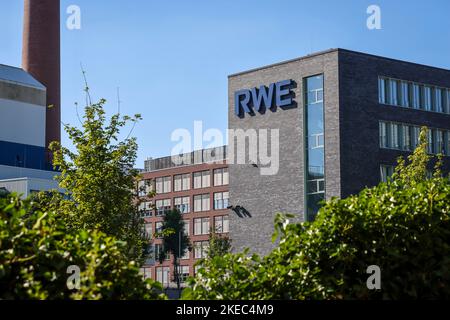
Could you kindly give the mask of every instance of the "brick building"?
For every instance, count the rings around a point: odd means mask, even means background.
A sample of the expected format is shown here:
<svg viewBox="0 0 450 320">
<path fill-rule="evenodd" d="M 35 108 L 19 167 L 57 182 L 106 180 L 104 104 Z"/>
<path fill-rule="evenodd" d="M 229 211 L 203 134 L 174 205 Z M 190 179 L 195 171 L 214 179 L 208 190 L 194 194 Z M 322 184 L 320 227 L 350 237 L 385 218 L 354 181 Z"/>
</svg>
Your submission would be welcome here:
<svg viewBox="0 0 450 320">
<path fill-rule="evenodd" d="M 228 186 L 229 182 L 228 167 L 225 160 L 227 152 L 226 147 L 201 150 L 182 155 L 183 163 L 175 165 L 171 157 L 146 160 L 145 169 L 142 174 L 143 180 L 139 182 L 139 187 L 141 200 L 140 211 L 145 220 L 146 234 L 153 235 L 160 229 L 166 210 L 178 209 L 183 215 L 185 223 L 185 232 L 189 236 L 192 246 L 192 250 L 186 252 L 180 263 L 180 272 L 185 279 L 188 275 L 194 275 L 194 265 L 197 260 L 205 256 L 210 233 L 213 227 L 216 233 L 227 235 L 229 230 L 229 216 L 228 212 L 229 200 Z M 141 270 L 145 278 L 151 278 L 160 282 L 166 287 L 173 286 L 173 257 L 167 257 L 168 259 L 161 264 L 157 258 L 162 245 L 162 239 L 153 239 L 151 257 Z M 151 200 L 144 197 L 152 189 L 156 191 L 156 195 Z"/>
<path fill-rule="evenodd" d="M 444 154 L 444 172 L 450 172 L 450 70 L 428 66 L 342 49 L 332 49 L 295 59 L 246 71 L 229 76 L 229 129 L 252 132 L 248 130 L 279 131 L 279 169 L 275 175 L 261 175 L 258 168 L 247 163 L 239 165 L 231 155 L 235 153 L 236 143 L 231 135 L 228 140 L 229 145 L 230 197 L 233 205 L 245 208 L 249 215 L 242 217 L 230 215 L 230 236 L 236 251 L 248 247 L 259 253 L 266 253 L 275 245 L 271 243 L 274 216 L 278 212 L 294 213 L 299 221 L 313 220 L 319 208 L 320 201 L 334 197 L 343 198 L 357 193 L 365 187 L 374 186 L 391 174 L 399 156 L 405 156 L 417 146 L 420 127 L 425 126 L 429 128 L 429 154 Z"/>
</svg>

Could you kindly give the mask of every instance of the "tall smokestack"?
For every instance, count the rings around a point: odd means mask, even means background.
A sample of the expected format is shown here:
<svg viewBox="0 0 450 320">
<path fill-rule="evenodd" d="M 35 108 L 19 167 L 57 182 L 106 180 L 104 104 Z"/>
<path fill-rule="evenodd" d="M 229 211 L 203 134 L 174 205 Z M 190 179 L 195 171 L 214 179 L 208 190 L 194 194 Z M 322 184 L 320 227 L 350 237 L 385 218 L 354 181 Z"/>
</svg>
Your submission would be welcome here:
<svg viewBox="0 0 450 320">
<path fill-rule="evenodd" d="M 52 141 L 60 142 L 61 138 L 61 129 L 60 122 L 61 116 L 60 77 L 60 0 L 25 0 L 24 5 L 24 20 L 23 41 L 22 64 L 23 69 L 29 73 L 47 87 L 47 105 L 52 105 L 52 108 L 47 108 L 46 115 L 46 140 L 47 148 Z"/>
</svg>

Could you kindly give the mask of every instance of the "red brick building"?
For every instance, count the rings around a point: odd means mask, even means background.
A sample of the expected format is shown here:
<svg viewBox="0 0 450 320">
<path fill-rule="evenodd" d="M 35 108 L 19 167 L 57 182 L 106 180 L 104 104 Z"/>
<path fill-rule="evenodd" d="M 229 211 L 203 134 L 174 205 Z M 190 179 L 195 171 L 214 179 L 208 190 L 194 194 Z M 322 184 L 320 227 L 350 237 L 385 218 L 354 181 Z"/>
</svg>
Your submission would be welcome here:
<svg viewBox="0 0 450 320">
<path fill-rule="evenodd" d="M 146 231 L 148 235 L 154 235 L 162 225 L 165 212 L 176 208 L 182 213 L 185 223 L 185 231 L 189 236 L 192 247 L 180 261 L 180 271 L 184 278 L 195 273 L 194 265 L 197 260 L 205 256 L 208 245 L 209 234 L 212 228 L 218 233 L 227 235 L 229 231 L 228 215 L 229 211 L 229 194 L 228 189 L 229 179 L 226 158 L 227 150 L 225 147 L 201 150 L 182 155 L 183 163 L 176 165 L 171 157 L 146 160 L 143 176 L 143 180 L 139 182 L 140 198 L 140 211 L 145 220 Z M 161 264 L 156 257 L 162 246 L 162 240 L 154 238 L 152 242 L 152 256 L 141 270 L 145 278 L 151 278 L 160 282 L 166 287 L 175 285 L 173 281 L 173 257 L 171 256 Z M 152 189 L 156 191 L 156 195 L 151 199 L 144 197 Z"/>
</svg>

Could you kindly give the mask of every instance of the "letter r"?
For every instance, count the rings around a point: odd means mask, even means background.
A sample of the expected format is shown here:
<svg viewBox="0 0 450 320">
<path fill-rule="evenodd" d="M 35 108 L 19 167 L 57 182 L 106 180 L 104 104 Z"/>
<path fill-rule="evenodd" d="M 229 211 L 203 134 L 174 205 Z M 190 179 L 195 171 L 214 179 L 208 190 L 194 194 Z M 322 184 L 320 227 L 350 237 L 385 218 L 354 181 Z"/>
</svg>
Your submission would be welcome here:
<svg viewBox="0 0 450 320">
<path fill-rule="evenodd" d="M 249 90 L 241 90 L 236 92 L 235 93 L 235 114 L 238 116 L 242 115 L 241 114 L 241 109 L 242 107 L 244 113 L 251 113 L 251 111 L 248 105 L 250 101 L 251 97 L 251 94 Z"/>
</svg>

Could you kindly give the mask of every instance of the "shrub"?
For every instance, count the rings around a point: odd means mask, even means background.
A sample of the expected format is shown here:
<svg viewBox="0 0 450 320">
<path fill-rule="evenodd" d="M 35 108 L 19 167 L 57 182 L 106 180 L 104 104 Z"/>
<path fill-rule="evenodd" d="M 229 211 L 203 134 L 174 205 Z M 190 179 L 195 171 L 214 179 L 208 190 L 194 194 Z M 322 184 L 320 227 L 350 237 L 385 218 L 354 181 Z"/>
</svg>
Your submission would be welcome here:
<svg viewBox="0 0 450 320">
<path fill-rule="evenodd" d="M 244 254 L 231 254 L 204 261 L 196 277 L 190 280 L 191 287 L 184 291 L 184 298 L 196 299 L 416 299 L 450 298 L 450 184 L 447 178 L 435 178 L 407 185 L 399 179 L 363 191 L 358 195 L 341 200 L 333 199 L 324 205 L 314 222 L 289 224 L 286 217 L 278 216 L 275 228 L 280 237 L 279 246 L 264 258 L 248 257 Z M 366 281 L 369 276 L 366 272 L 369 265 L 378 265 L 381 270 L 381 290 L 368 290 Z"/>
<path fill-rule="evenodd" d="M 151 280 L 143 281 L 136 264 L 127 260 L 122 249 L 125 244 L 98 231 L 69 231 L 59 216 L 52 212 L 47 212 L 34 208 L 30 201 L 23 201 L 13 195 L 0 199 L 0 299 L 151 299 L 162 298 L 158 293 L 161 288 Z M 67 286 L 68 277 L 67 268 L 73 265 L 78 266 L 80 270 L 80 290 L 69 290 Z"/>
</svg>

